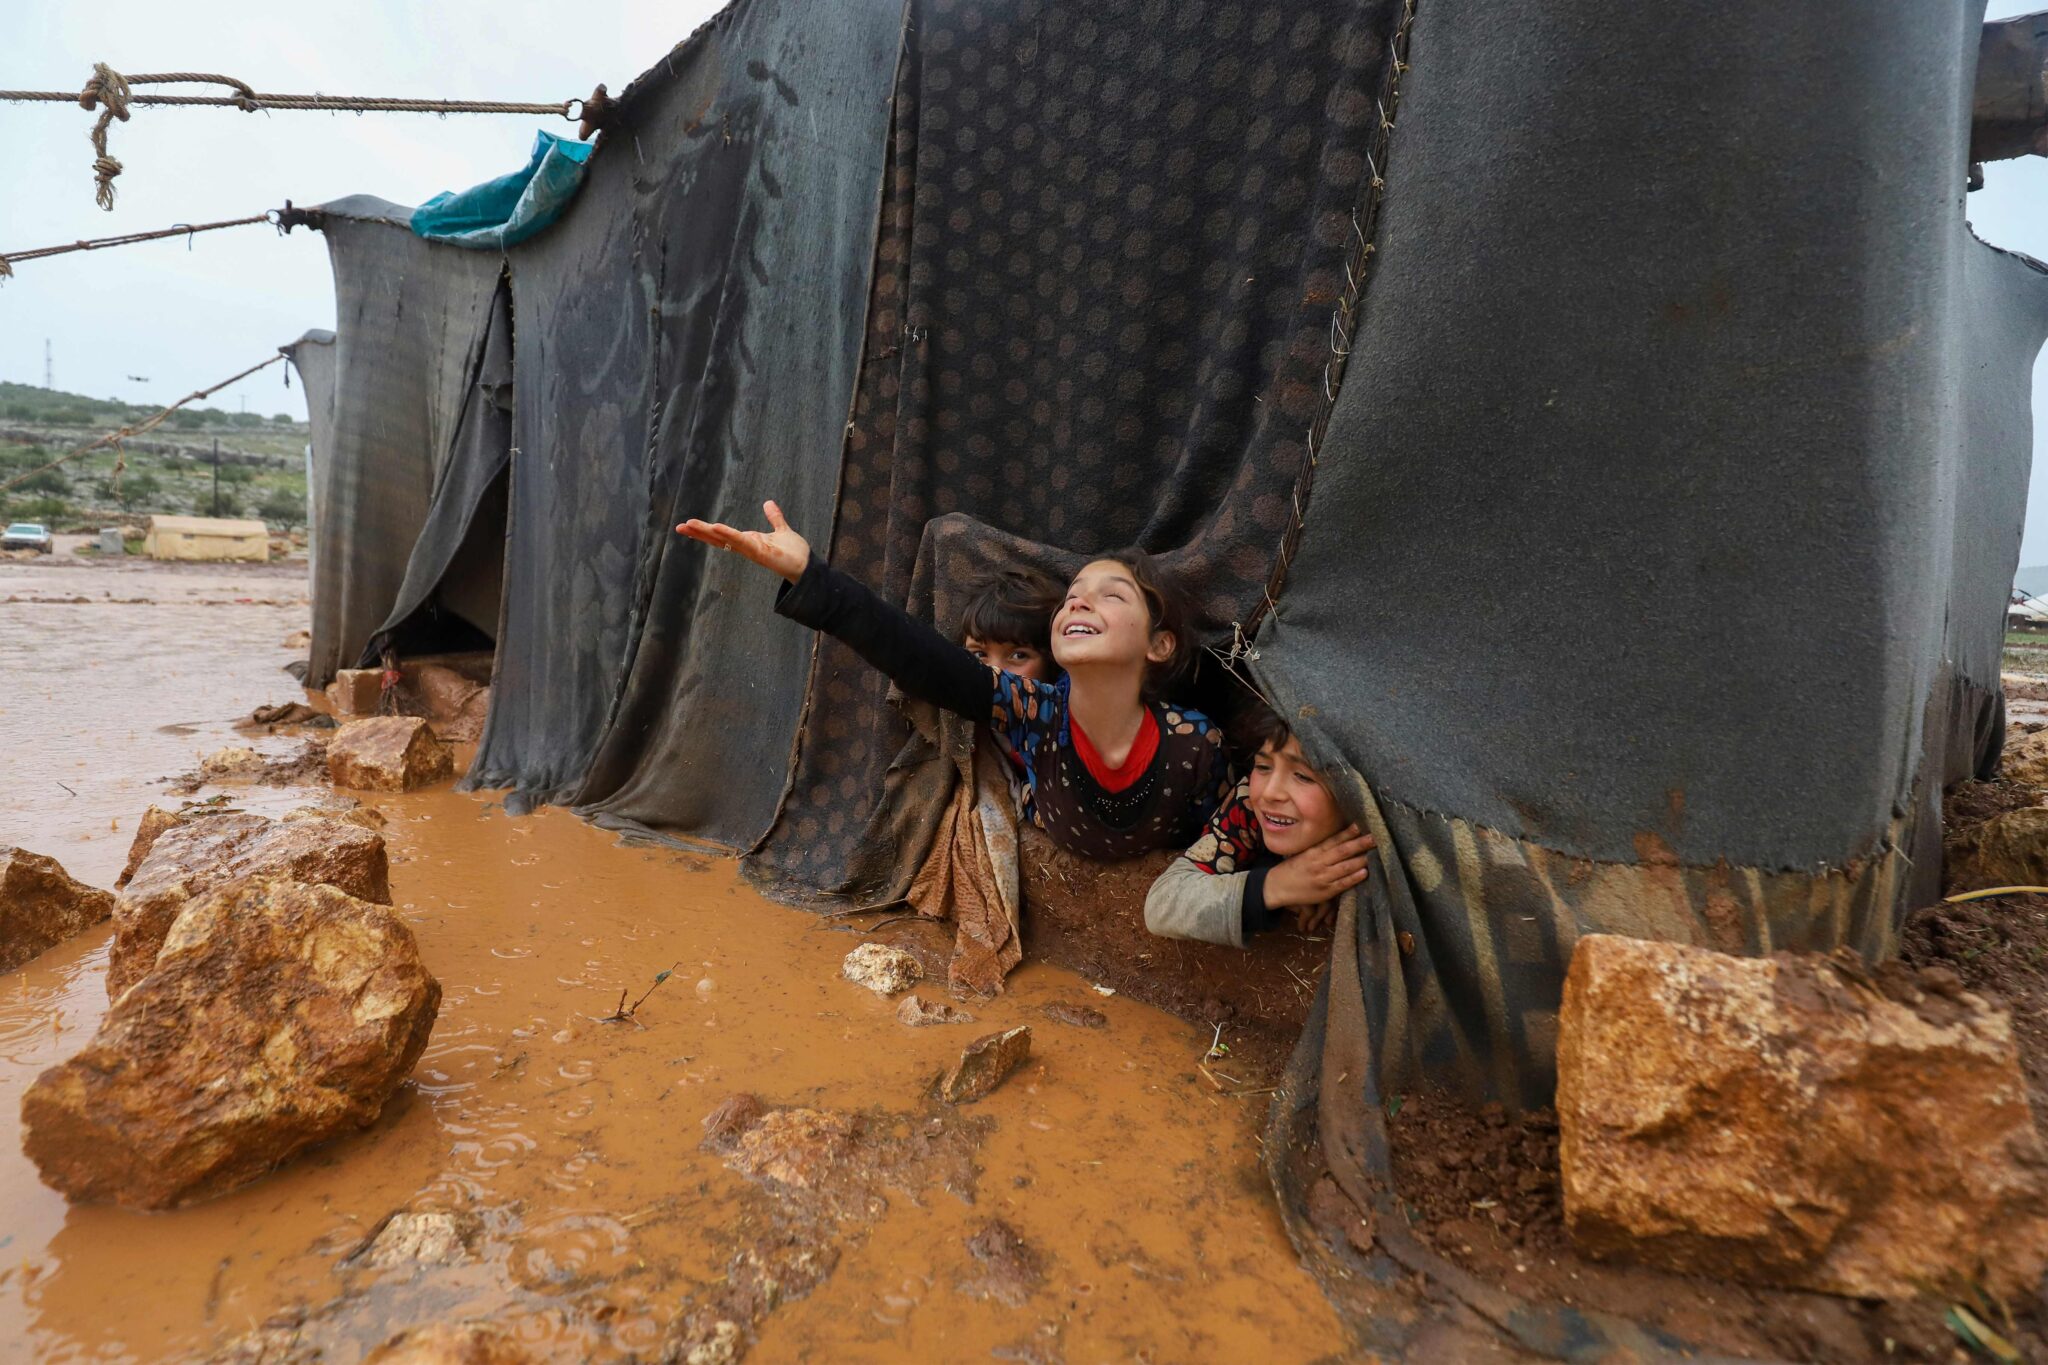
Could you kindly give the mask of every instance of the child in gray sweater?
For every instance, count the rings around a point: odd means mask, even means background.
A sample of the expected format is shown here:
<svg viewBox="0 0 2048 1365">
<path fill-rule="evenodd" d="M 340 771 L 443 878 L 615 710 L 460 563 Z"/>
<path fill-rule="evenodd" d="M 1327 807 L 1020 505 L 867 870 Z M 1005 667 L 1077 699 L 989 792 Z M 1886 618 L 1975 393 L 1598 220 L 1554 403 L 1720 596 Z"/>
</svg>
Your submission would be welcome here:
<svg viewBox="0 0 2048 1365">
<path fill-rule="evenodd" d="M 1244 947 L 1249 936 L 1277 925 L 1286 910 L 1298 932 L 1322 930 L 1333 919 L 1337 895 L 1365 880 L 1373 838 L 1346 823 L 1321 775 L 1305 761 L 1297 738 L 1279 714 L 1263 709 L 1248 726 L 1259 745 L 1251 770 L 1216 811 L 1200 839 L 1158 877 L 1148 892 L 1145 910 L 1146 927 L 1156 935 Z"/>
</svg>

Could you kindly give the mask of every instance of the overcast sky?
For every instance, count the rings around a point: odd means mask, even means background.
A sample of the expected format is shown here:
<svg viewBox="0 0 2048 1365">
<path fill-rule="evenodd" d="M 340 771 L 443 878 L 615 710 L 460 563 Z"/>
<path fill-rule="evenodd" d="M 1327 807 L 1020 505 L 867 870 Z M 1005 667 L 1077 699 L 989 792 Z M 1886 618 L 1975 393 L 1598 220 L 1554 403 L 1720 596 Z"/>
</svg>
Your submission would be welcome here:
<svg viewBox="0 0 2048 1365">
<path fill-rule="evenodd" d="M 714 0 L 587 0 L 575 5 L 518 0 L 357 0 L 325 7 L 236 0 L 8 0 L 0 88 L 78 89 L 97 60 L 124 71 L 196 70 L 231 74 L 264 91 L 540 101 L 582 97 L 601 79 L 616 92 L 718 8 Z M 524 161 L 536 128 L 574 129 L 556 118 L 397 115 L 247 114 L 231 109 L 143 108 L 112 128 L 111 153 L 126 165 L 113 214 L 94 206 L 87 114 L 72 104 L 0 105 L 6 176 L 0 191 L 0 252 L 160 226 L 244 216 L 293 200 L 304 205 L 363 191 L 408 204 L 506 172 Z M 53 349 L 56 387 L 97 396 L 166 403 L 270 355 L 278 344 L 335 321 L 331 279 L 321 238 L 301 229 L 285 239 L 260 226 L 91 253 L 27 262 L 0 289 L 0 379 L 41 384 L 46 338 Z M 1969 197 L 1971 217 L 1985 239 L 2048 260 L 2048 161 L 2032 158 L 1989 166 L 1987 188 Z M 2048 420 L 2037 421 L 2035 472 L 2022 564 L 2048 563 Z M 275 367 L 212 400 L 229 409 L 304 414 L 299 390 L 285 391 Z M 2048 364 L 2036 367 L 2035 410 L 2048 415 Z M 1993 17 L 2028 12 L 2042 0 L 1993 1 Z"/>
</svg>

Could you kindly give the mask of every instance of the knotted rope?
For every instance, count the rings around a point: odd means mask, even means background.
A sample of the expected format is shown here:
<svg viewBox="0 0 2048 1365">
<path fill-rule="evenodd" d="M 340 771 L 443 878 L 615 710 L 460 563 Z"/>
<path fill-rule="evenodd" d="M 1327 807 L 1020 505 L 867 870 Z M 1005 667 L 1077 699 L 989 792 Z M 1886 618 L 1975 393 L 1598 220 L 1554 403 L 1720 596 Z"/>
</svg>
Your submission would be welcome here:
<svg viewBox="0 0 2048 1365">
<path fill-rule="evenodd" d="M 80 92 L 17 90 L 0 90 L 0 102 L 75 102 L 88 111 L 101 110 L 89 134 L 94 151 L 96 201 L 103 210 L 112 210 L 114 199 L 113 179 L 122 173 L 122 163 L 108 152 L 107 139 L 112 122 L 130 120 L 132 107 L 147 105 L 228 106 L 252 113 L 262 110 L 495 114 L 552 114 L 582 125 L 578 136 L 587 141 L 602 125 L 614 106 L 600 84 L 588 98 L 547 103 L 281 94 L 255 91 L 239 79 L 214 73 L 176 72 L 123 75 L 104 63 L 95 63 L 92 75 Z M 140 92 L 133 87 L 182 83 L 217 85 L 230 89 L 231 95 L 197 95 Z"/>
<path fill-rule="evenodd" d="M 288 357 L 281 351 L 269 358 L 211 386 L 194 392 L 166 407 L 144 421 L 123 427 L 0 484 L 0 493 L 7 492 L 19 485 L 78 456 L 112 446 L 116 452 L 116 462 L 111 474 L 117 488 L 119 476 L 125 469 L 125 452 L 120 447 L 121 442 L 154 429 L 179 408 L 211 394 Z"/>
<path fill-rule="evenodd" d="M 163 229 L 91 239 L 81 239 L 71 243 L 0 254 L 0 280 L 13 277 L 15 263 L 79 251 L 88 251 L 166 238 L 246 225 L 270 223 L 282 232 L 288 231 L 283 210 L 272 210 L 241 218 L 199 224 L 178 224 Z"/>
</svg>

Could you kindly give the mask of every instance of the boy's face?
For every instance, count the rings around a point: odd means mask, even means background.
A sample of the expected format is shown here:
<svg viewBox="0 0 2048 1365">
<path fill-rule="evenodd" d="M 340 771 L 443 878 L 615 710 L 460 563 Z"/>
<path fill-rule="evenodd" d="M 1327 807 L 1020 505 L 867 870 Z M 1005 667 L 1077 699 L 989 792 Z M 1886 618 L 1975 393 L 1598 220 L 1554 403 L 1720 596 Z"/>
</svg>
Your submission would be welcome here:
<svg viewBox="0 0 2048 1365">
<path fill-rule="evenodd" d="M 1307 850 L 1337 832 L 1344 824 L 1336 803 L 1316 771 L 1306 763 L 1297 740 L 1291 736 L 1285 745 L 1277 749 L 1269 742 L 1255 756 L 1249 787 L 1249 805 L 1258 821 L 1267 851 L 1283 858 Z"/>
<path fill-rule="evenodd" d="M 1050 682 L 1052 670 L 1051 662 L 1042 651 L 1033 646 L 1015 642 L 987 641 L 968 635 L 963 643 L 976 659 L 988 666 L 1038 682 Z"/>
</svg>

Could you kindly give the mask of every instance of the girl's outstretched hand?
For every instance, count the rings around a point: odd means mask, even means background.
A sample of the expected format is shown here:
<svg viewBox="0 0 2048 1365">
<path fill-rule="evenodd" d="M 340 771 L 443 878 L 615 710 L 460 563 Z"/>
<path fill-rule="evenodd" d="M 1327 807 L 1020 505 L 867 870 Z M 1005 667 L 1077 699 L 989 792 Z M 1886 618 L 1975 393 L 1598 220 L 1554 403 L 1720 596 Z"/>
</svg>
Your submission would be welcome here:
<svg viewBox="0 0 2048 1365">
<path fill-rule="evenodd" d="M 765 531 L 743 531 L 722 523 L 710 523 L 694 518 L 677 525 L 676 532 L 718 548 L 733 551 L 795 583 L 809 563 L 811 549 L 805 538 L 789 526 L 775 501 L 769 500 L 762 505 L 771 530 Z"/>
</svg>

